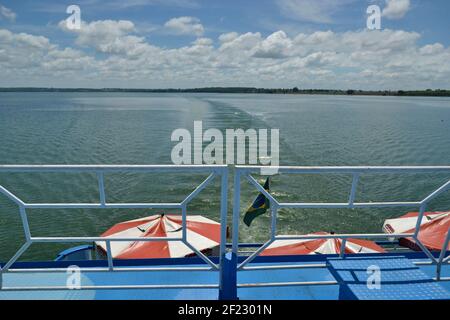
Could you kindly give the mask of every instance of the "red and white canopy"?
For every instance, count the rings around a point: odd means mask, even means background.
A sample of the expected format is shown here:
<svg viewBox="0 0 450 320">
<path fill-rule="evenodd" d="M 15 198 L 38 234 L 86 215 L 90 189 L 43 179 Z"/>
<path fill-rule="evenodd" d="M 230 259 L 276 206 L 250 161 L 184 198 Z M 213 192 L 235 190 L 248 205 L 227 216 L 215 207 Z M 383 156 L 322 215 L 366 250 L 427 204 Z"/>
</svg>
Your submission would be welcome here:
<svg viewBox="0 0 450 320">
<path fill-rule="evenodd" d="M 341 249 L 342 243 L 342 239 L 303 239 L 301 240 L 277 240 L 273 243 L 260 254 L 263 256 L 296 255 L 325 254 L 339 254 Z M 372 241 L 356 239 L 349 239 L 346 241 L 345 254 L 370 253 L 380 253 L 385 252 L 385 250 Z M 327 235 L 329 233 L 321 232 L 308 235 Z"/>
<path fill-rule="evenodd" d="M 182 238 L 182 217 L 178 215 L 154 215 L 149 217 L 125 222 L 117 224 L 100 236 L 107 238 L 146 238 L 153 237 Z M 111 242 L 111 249 L 112 257 L 116 259 L 135 259 L 158 258 L 172 258 L 185 257 L 194 254 L 192 250 L 180 241 L 152 241 L 148 242 Z M 187 216 L 187 241 L 194 247 L 200 251 L 204 251 L 219 246 L 220 240 L 220 224 L 216 222 L 201 216 Z M 106 242 L 97 242 L 96 244 L 106 252 Z"/>
<path fill-rule="evenodd" d="M 450 212 L 426 212 L 422 219 L 419 235 L 419 239 L 429 250 L 441 250 L 450 226 Z M 419 213 L 417 212 L 411 212 L 399 218 L 386 220 L 383 227 L 383 231 L 388 234 L 414 233 Z M 401 238 L 399 241 L 400 244 L 415 250 L 421 251 L 421 250 L 412 238 Z M 448 249 L 450 250 L 450 244 Z"/>
</svg>

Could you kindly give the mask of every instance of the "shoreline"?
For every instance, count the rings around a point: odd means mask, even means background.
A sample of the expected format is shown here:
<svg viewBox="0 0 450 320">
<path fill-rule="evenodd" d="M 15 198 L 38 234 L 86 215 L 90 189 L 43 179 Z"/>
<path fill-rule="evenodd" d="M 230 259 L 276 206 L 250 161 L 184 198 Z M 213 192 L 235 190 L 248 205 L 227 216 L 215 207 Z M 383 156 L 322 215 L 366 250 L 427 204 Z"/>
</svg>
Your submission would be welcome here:
<svg viewBox="0 0 450 320">
<path fill-rule="evenodd" d="M 315 89 L 297 89 L 299 88 L 287 89 L 252 88 L 242 87 L 217 87 L 203 88 L 181 89 L 146 89 L 138 88 L 134 89 L 120 88 L 63 88 L 29 87 L 12 87 L 10 88 L 0 88 L 0 92 L 6 93 L 17 92 L 66 92 L 75 93 L 79 92 L 98 93 L 210 93 L 233 94 L 272 94 L 295 95 L 324 95 L 347 96 L 382 96 L 413 97 L 450 97 L 450 90 L 443 90 L 439 89 L 433 90 L 429 89 L 425 90 L 388 90 L 384 91 L 370 90 L 355 90 L 351 89 L 347 90 Z"/>
</svg>

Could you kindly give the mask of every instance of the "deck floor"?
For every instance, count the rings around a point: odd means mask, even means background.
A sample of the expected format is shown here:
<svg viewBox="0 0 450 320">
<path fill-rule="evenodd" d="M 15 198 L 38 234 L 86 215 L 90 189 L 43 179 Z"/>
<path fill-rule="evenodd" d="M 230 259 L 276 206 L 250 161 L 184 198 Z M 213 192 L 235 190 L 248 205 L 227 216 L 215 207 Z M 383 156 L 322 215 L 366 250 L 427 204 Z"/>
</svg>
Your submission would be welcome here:
<svg viewBox="0 0 450 320">
<path fill-rule="evenodd" d="M 43 299 L 47 300 L 58 299 L 79 299 L 86 300 L 95 299 L 99 300 L 122 299 L 177 300 L 209 300 L 218 298 L 218 288 L 209 288 L 207 289 L 112 289 L 92 290 L 24 291 L 0 291 L 0 299 Z M 128 272 L 90 272 L 84 271 L 81 277 L 81 286 L 122 285 L 155 285 L 168 284 L 172 285 L 183 284 L 196 284 L 217 285 L 219 281 L 219 273 L 208 271 L 150 271 Z M 239 288 L 238 295 L 241 300 L 335 300 L 339 299 L 339 285 L 308 285 L 308 286 Z M 335 279 L 328 268 L 302 268 L 302 269 L 238 271 L 238 284 L 245 284 L 275 282 L 289 282 L 334 281 Z M 4 275 L 3 287 L 66 286 L 67 280 L 67 274 L 63 272 L 38 272 L 24 273 L 8 273 Z M 435 266 L 427 265 L 420 265 L 420 269 L 431 277 L 435 277 Z M 318 262 L 278 262 L 269 265 L 316 264 Z M 442 277 L 450 277 L 450 265 L 446 264 L 442 270 Z M 450 292 L 450 281 L 442 281 L 441 285 Z M 263 265 L 260 263 L 249 266 Z M 416 258 L 414 261 L 423 261 Z"/>
</svg>

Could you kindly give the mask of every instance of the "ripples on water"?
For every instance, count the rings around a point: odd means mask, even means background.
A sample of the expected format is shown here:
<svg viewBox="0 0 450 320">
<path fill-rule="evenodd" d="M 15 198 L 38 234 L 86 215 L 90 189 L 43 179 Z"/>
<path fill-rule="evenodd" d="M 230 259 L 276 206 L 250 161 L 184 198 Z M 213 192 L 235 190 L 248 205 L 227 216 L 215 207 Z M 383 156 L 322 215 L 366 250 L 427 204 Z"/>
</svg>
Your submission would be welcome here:
<svg viewBox="0 0 450 320">
<path fill-rule="evenodd" d="M 231 95 L 207 94 L 165 94 L 21 93 L 1 93 L 0 98 L 0 164 L 170 164 L 170 153 L 174 144 L 170 140 L 171 132 L 178 128 L 188 128 L 192 133 L 194 120 L 202 120 L 204 129 L 215 128 L 222 130 L 229 128 L 279 128 L 281 137 L 280 161 L 285 165 L 450 165 L 450 98 L 337 97 L 327 96 Z M 290 234 L 323 231 L 348 232 L 379 232 L 384 219 L 402 214 L 407 209 L 369 210 L 334 210 L 282 210 L 279 215 L 278 234 Z M 30 202 L 96 202 L 98 198 L 96 177 L 88 174 L 0 174 L 0 183 Z M 116 222 L 162 212 L 145 210 L 30 210 L 29 216 L 32 233 L 36 236 L 97 236 Z M 172 202 L 181 200 L 205 177 L 187 175 L 177 176 L 145 175 L 125 173 L 106 176 L 106 182 L 108 201 L 157 201 Z M 282 201 L 334 202 L 347 200 L 351 178 L 344 175 L 321 176 L 313 175 L 291 176 L 283 175 L 273 178 L 272 187 L 274 195 Z M 404 175 L 362 176 L 357 201 L 392 201 L 420 199 L 450 177 L 434 175 Z M 0 261 L 9 258 L 21 244 L 23 236 L 17 207 L 0 195 Z M 189 207 L 189 213 L 201 214 L 217 220 L 219 213 L 217 183 L 211 188 L 206 190 Z M 269 216 L 263 216 L 255 221 L 251 228 L 241 227 L 241 241 L 263 241 L 268 238 Z M 50 259 L 67 245 L 34 245 L 23 259 Z M 242 185 L 242 210 L 246 208 L 257 194 L 245 181 Z M 450 209 L 450 198 L 448 193 L 431 204 L 434 210 Z"/>
</svg>

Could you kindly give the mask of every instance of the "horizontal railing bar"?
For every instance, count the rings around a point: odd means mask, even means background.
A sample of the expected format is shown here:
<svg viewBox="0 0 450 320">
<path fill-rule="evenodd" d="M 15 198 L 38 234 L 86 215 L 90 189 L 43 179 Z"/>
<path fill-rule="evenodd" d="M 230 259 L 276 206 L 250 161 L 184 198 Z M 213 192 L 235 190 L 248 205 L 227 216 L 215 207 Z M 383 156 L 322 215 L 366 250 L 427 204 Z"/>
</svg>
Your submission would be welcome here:
<svg viewBox="0 0 450 320">
<path fill-rule="evenodd" d="M 108 203 L 104 204 L 94 203 L 60 203 L 62 204 L 54 203 L 35 203 L 31 204 L 27 203 L 23 206 L 28 209 L 181 209 L 181 203 Z"/>
<path fill-rule="evenodd" d="M 251 247 L 258 248 L 264 244 L 262 243 L 239 243 L 239 248 L 246 247 L 250 248 Z M 230 243 L 228 243 L 226 244 L 227 248 L 231 248 L 232 246 L 232 244 Z"/>
<path fill-rule="evenodd" d="M 104 242 L 108 241 L 113 242 L 136 242 L 169 241 L 183 241 L 183 238 L 164 238 L 160 237 L 148 238 L 147 237 L 143 238 L 115 238 L 93 237 L 32 237 L 29 241 L 36 243 L 53 242 L 51 243 L 82 242 Z"/>
<path fill-rule="evenodd" d="M 412 263 L 415 263 L 413 264 L 420 265 L 433 265 L 437 264 L 432 261 L 416 261 Z M 445 265 L 445 263 L 450 264 L 450 262 L 444 262 Z"/>
<path fill-rule="evenodd" d="M 445 282 L 450 281 L 450 277 L 441 277 L 438 281 L 437 278 L 433 278 L 434 281 L 443 282 Z"/>
<path fill-rule="evenodd" d="M 207 271 L 218 272 L 218 270 L 208 267 L 183 267 L 155 268 L 141 267 L 143 268 L 135 267 L 118 267 L 116 266 L 112 272 L 151 272 L 155 271 L 162 272 L 180 271 L 193 272 L 200 272 Z M 319 263 L 317 264 L 286 265 L 251 266 L 242 268 L 241 271 L 252 271 L 267 270 L 292 269 L 326 268 L 326 263 Z M 67 272 L 68 268 L 31 268 L 29 269 L 13 269 L 5 270 L 5 273 L 59 273 L 59 272 L 63 273 Z M 95 267 L 91 268 L 87 267 L 77 269 L 82 272 L 92 273 L 103 272 L 108 272 L 110 271 L 108 267 L 101 268 Z M 416 265 L 434 265 L 431 261 L 426 262 L 424 261 L 412 261 Z M 450 262 L 446 263 L 450 265 Z"/>
<path fill-rule="evenodd" d="M 415 236 L 413 233 L 403 234 L 336 234 L 314 235 L 310 235 L 288 236 L 276 236 L 275 241 L 291 240 L 295 240 L 312 239 L 310 240 L 319 239 L 347 239 L 351 238 L 354 239 L 377 238 L 407 238 Z"/>
<path fill-rule="evenodd" d="M 281 166 L 272 168 L 277 169 L 278 173 L 290 173 L 309 174 L 316 173 L 320 174 L 331 173 L 340 173 L 344 174 L 359 173 L 395 173 L 402 172 L 417 173 L 450 172 L 450 166 L 394 166 L 390 167 L 380 166 L 347 166 L 337 167 L 335 166 L 321 167 L 291 166 Z M 248 173 L 256 173 L 260 172 L 261 168 L 270 168 L 272 167 L 257 166 L 236 166 L 236 170 L 244 171 Z"/>
<path fill-rule="evenodd" d="M 124 290 L 147 289 L 217 289 L 220 287 L 218 285 L 206 284 L 182 284 L 178 285 L 121 285 L 116 286 L 112 285 L 96 286 L 82 286 L 78 288 L 74 289 L 70 289 L 66 286 L 47 286 L 21 287 L 3 287 L 1 291 L 66 291 L 89 290 Z"/>
<path fill-rule="evenodd" d="M 0 165 L 0 172 L 77 172 L 86 171 L 93 172 L 97 171 L 110 172 L 137 171 L 154 171 L 159 172 L 166 171 L 181 171 L 185 170 L 194 171 L 206 172 L 217 169 L 223 169 L 228 167 L 225 165 Z M 405 172 L 419 172 L 423 173 L 449 171 L 450 174 L 450 166 L 394 166 L 390 167 L 380 166 L 344 166 L 340 167 L 332 166 L 325 167 L 287 166 L 274 167 L 280 172 L 287 173 L 382 173 Z M 235 168 L 242 171 L 253 172 L 260 172 L 260 168 L 271 168 L 266 166 L 236 166 Z"/>
<path fill-rule="evenodd" d="M 332 285 L 336 285 L 339 283 L 336 281 L 313 281 L 309 282 L 284 282 L 262 283 L 252 283 L 238 284 L 237 287 L 240 288 L 248 288 L 267 287 L 278 287 L 299 286 L 314 286 L 325 285 L 323 286 Z"/>
<path fill-rule="evenodd" d="M 322 208 L 351 208 L 349 209 L 356 208 L 377 208 L 400 207 L 418 207 L 422 204 L 419 202 L 370 202 L 368 203 L 352 203 L 354 204 L 346 203 L 279 203 L 279 208 L 301 208 L 305 209 Z"/>
<path fill-rule="evenodd" d="M 276 266 L 278 265 L 258 266 L 254 266 L 244 267 L 240 270 L 242 271 L 253 271 L 268 270 L 299 269 L 320 268 L 327 268 L 327 265 L 324 263 L 319 263 L 317 264 L 312 264 L 290 265 L 284 265 Z M 416 265 L 430 265 L 433 263 L 431 262 L 423 262 L 415 261 L 417 262 L 412 262 Z"/>
<path fill-rule="evenodd" d="M 266 270 L 270 270 L 291 269 L 299 269 L 320 268 L 325 268 L 327 267 L 325 263 L 320 263 L 322 264 L 312 264 L 292 265 L 284 265 L 276 266 L 278 265 L 258 266 L 253 266 L 244 267 L 240 270 L 242 271 L 251 271 Z"/>
<path fill-rule="evenodd" d="M 406 247 L 394 247 L 384 246 L 385 249 L 395 251 L 409 251 L 412 250 Z"/>
<path fill-rule="evenodd" d="M 210 172 L 213 170 L 221 170 L 228 167 L 225 165 L 0 165 L 0 172 L 12 172 L 16 173 L 35 172 L 43 172 L 47 173 L 52 172 L 97 172 L 99 171 L 104 172 L 177 172 L 181 171 L 200 172 Z"/>
<path fill-rule="evenodd" d="M 239 243 L 239 248 L 257 248 L 261 247 L 264 243 Z M 377 241 L 377 244 L 382 245 L 394 246 L 399 249 L 407 249 L 408 251 L 408 248 L 402 247 L 398 247 L 395 245 L 398 245 L 398 240 L 397 242 L 387 241 Z M 227 248 L 231 248 L 232 244 L 228 243 L 227 244 Z"/>
<path fill-rule="evenodd" d="M 152 268 L 144 267 L 140 268 L 136 267 L 131 268 L 127 267 L 119 267 L 115 266 L 112 272 L 154 272 L 155 271 L 161 272 L 184 271 L 188 272 L 209 271 L 219 271 L 209 267 L 181 267 L 159 268 Z M 44 268 L 42 269 L 36 268 L 32 269 L 10 269 L 6 272 L 11 273 L 63 273 L 67 272 L 68 268 Z M 104 272 L 110 272 L 112 271 L 107 267 L 101 268 L 86 268 L 82 268 L 76 269 L 82 272 L 91 273 Z"/>
</svg>

